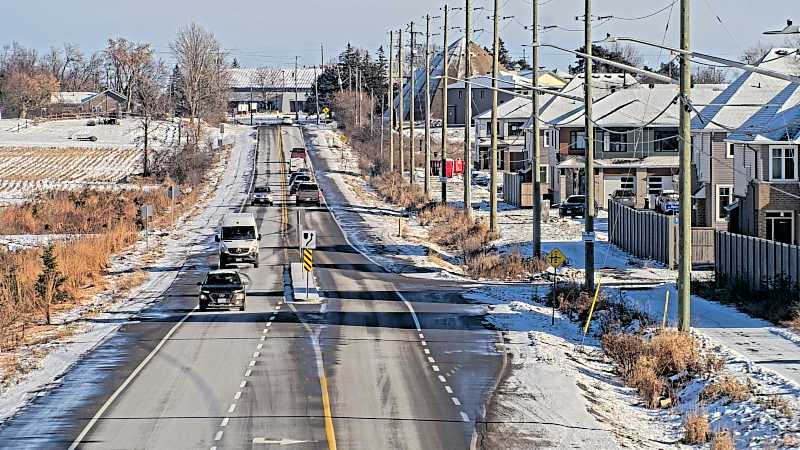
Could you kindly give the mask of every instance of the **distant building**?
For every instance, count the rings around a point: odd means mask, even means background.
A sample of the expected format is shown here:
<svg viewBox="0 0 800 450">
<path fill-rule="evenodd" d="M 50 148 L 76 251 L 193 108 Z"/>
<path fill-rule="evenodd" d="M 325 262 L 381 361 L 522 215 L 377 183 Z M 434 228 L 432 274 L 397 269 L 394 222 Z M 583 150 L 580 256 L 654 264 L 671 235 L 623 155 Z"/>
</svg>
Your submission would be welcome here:
<svg viewBox="0 0 800 450">
<path fill-rule="evenodd" d="M 229 112 L 233 114 L 238 113 L 249 113 L 251 109 L 257 112 L 269 112 L 290 113 L 302 111 L 308 97 L 312 94 L 314 82 L 317 74 L 313 68 L 300 68 L 296 69 L 292 68 L 236 68 L 230 69 L 231 87 L 228 97 Z"/>
<path fill-rule="evenodd" d="M 42 109 L 42 114 L 51 117 L 92 114 L 96 115 L 113 116 L 119 116 L 127 111 L 128 101 L 127 97 L 113 90 L 109 89 L 99 93 L 91 92 L 56 92 L 51 94 L 49 105 Z"/>
</svg>

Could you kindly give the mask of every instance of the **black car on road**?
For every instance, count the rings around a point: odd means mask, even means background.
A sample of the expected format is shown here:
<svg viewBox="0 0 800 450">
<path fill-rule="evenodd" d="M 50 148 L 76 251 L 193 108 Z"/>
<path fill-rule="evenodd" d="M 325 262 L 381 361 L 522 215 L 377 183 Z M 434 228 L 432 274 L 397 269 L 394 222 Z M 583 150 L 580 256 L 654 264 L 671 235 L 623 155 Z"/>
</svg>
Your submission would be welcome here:
<svg viewBox="0 0 800 450">
<path fill-rule="evenodd" d="M 199 310 L 204 311 L 211 307 L 228 308 L 239 308 L 240 311 L 245 311 L 246 305 L 246 289 L 250 279 L 236 270 L 216 270 L 208 273 L 204 281 L 197 283 L 200 287 L 199 300 Z"/>
</svg>

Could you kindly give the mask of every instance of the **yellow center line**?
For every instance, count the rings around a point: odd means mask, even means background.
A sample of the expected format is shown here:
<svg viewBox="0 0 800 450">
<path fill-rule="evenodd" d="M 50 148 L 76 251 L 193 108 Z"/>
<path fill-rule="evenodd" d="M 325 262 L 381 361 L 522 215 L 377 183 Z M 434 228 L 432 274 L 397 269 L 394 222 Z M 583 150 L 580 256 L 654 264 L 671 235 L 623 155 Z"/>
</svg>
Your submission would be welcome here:
<svg viewBox="0 0 800 450">
<path fill-rule="evenodd" d="M 332 412 L 327 380 L 323 363 L 322 352 L 317 339 L 314 339 L 319 367 L 318 369 L 322 398 L 325 431 L 329 450 L 336 450 L 337 446 L 336 441 L 332 417 Z M 281 220 L 281 228 L 284 235 L 284 241 L 288 244 L 288 232 L 289 224 L 288 201 L 289 197 L 286 173 L 286 162 L 283 144 L 283 140 L 282 127 L 278 126 L 278 143 L 280 166 L 280 172 L 281 182 L 283 189 L 283 196 Z M 284 245 L 284 259 L 289 262 L 288 245 Z M 309 326 L 304 324 L 311 334 L 312 331 Z"/>
</svg>

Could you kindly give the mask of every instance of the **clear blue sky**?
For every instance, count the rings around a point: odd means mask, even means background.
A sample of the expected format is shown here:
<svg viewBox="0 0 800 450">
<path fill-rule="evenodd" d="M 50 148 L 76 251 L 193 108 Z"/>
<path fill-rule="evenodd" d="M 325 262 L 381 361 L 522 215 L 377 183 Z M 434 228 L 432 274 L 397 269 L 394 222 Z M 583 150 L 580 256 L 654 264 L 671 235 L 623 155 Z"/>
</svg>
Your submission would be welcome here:
<svg viewBox="0 0 800 450">
<path fill-rule="evenodd" d="M 443 1 L 419 0 L 294 0 L 240 0 L 236 1 L 186 0 L 4 0 L 0 6 L 0 40 L 7 42 L 16 41 L 42 50 L 66 42 L 75 42 L 85 49 L 101 49 L 108 37 L 119 36 L 138 41 L 151 42 L 165 58 L 169 58 L 168 46 L 179 26 L 194 21 L 210 29 L 242 64 L 275 66 L 293 63 L 295 54 L 301 57 L 301 64 L 318 64 L 320 43 L 324 43 L 328 56 L 338 53 L 348 41 L 373 50 L 386 41 L 388 29 L 397 29 L 414 19 L 424 26 L 424 14 L 439 15 Z M 762 36 L 762 30 L 779 28 L 792 13 L 798 13 L 797 0 L 693 0 L 692 13 L 693 31 L 692 42 L 696 49 L 722 56 L 736 58 L 744 48 L 759 40 L 776 46 L 783 45 L 783 38 Z M 669 9 L 646 20 L 610 20 L 594 29 L 597 39 L 602 38 L 608 32 L 661 42 L 669 22 L 665 43 L 676 45 L 679 25 L 679 9 L 677 3 L 669 15 Z M 557 25 L 562 28 L 543 33 L 543 40 L 571 48 L 579 47 L 583 40 L 581 31 L 565 31 L 583 27 L 574 17 L 583 12 L 583 0 L 540 0 L 543 25 Z M 521 56 L 530 34 L 521 27 L 530 22 L 530 0 L 501 0 L 501 14 L 516 16 L 502 23 L 502 36 L 513 56 Z M 595 14 L 633 18 L 649 14 L 670 4 L 672 0 L 594 0 Z M 480 44 L 488 46 L 491 40 L 491 0 L 473 0 L 474 5 L 487 8 L 475 13 L 475 28 L 485 28 L 486 32 L 475 35 Z M 545 66 L 566 68 L 574 58 L 546 49 L 542 62 Z M 657 50 L 641 47 L 642 53 L 651 65 L 669 57 Z M 461 25 L 464 18 L 462 11 L 451 15 L 452 25 Z M 461 0 L 450 6 L 464 6 Z"/>
</svg>

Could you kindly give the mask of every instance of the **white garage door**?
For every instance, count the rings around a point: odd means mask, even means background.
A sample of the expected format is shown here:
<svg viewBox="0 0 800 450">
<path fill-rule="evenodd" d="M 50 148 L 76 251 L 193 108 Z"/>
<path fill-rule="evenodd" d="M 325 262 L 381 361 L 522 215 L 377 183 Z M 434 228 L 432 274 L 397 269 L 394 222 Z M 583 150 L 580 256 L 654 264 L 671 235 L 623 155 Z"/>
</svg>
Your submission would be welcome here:
<svg viewBox="0 0 800 450">
<path fill-rule="evenodd" d="M 623 189 L 635 191 L 635 177 L 631 176 L 604 176 L 604 186 L 605 200 L 603 206 L 607 209 L 613 193 L 619 189 Z"/>
</svg>

